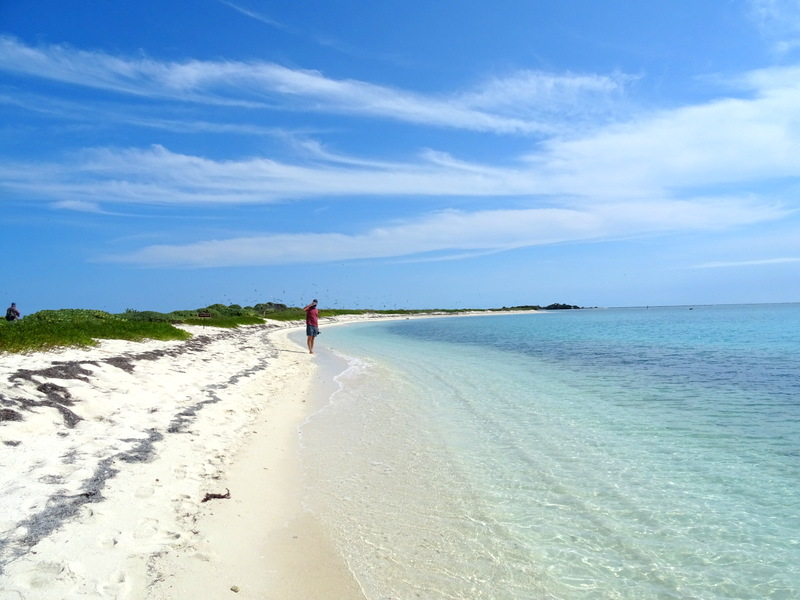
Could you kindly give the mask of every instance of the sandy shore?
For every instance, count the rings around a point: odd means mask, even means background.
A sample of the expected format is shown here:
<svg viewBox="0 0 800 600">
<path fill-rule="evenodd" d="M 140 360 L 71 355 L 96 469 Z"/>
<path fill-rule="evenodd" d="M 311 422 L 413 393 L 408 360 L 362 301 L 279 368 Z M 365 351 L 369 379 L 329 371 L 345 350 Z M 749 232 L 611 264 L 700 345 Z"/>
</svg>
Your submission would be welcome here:
<svg viewBox="0 0 800 600">
<path fill-rule="evenodd" d="M 301 343 L 287 339 L 291 328 L 256 326 L 229 330 L 188 326 L 194 337 L 186 342 L 146 342 L 102 341 L 97 348 L 0 357 L 0 600 L 72 598 L 170 599 L 202 597 L 277 598 L 355 599 L 364 598 L 345 564 L 312 517 L 301 509 L 296 452 L 297 429 L 314 405 L 309 391 L 319 375 L 315 360 Z"/>
<path fill-rule="evenodd" d="M 185 326 L 194 336 L 185 342 L 133 342 L 106 340 L 94 348 L 16 355 L 0 355 L 0 600 L 68 599 L 79 598 L 150 600 L 233 597 L 284 600 L 364 600 L 360 588 L 322 528 L 300 505 L 300 470 L 297 458 L 298 428 L 322 400 L 311 393 L 324 388 L 331 376 L 318 367 L 325 357 L 308 354 L 300 324 L 241 327 L 233 330 Z M 323 320 L 326 327 L 360 320 L 393 317 L 371 315 Z"/>
</svg>

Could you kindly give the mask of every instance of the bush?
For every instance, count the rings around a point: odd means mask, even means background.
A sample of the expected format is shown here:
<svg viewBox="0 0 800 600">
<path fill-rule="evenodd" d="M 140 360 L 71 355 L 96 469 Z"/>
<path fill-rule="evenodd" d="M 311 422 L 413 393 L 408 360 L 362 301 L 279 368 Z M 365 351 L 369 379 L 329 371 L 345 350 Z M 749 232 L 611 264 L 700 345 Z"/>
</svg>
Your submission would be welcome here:
<svg viewBox="0 0 800 600">
<path fill-rule="evenodd" d="M 0 328 L 0 352 L 19 352 L 42 351 L 60 347 L 85 346 L 97 345 L 97 339 L 120 339 L 138 341 L 146 339 L 169 340 L 180 340 L 192 337 L 189 333 L 174 327 L 169 322 L 158 322 L 130 320 L 102 311 L 78 309 L 43 310 Z"/>
<path fill-rule="evenodd" d="M 260 303 L 255 305 L 253 309 L 256 313 L 262 316 L 272 313 L 284 311 L 288 310 L 288 305 L 280 303 L 266 302 L 268 303 Z"/>
<path fill-rule="evenodd" d="M 200 318 L 195 315 L 184 319 L 183 322 L 190 325 L 196 325 L 233 328 L 243 325 L 256 325 L 265 323 L 263 318 L 251 316 L 229 316 L 223 317 L 213 316 L 209 318 Z"/>
<path fill-rule="evenodd" d="M 157 322 L 174 323 L 182 320 L 173 314 L 168 314 L 151 311 L 137 311 L 129 309 L 119 317 L 127 320 L 134 321 Z"/>
</svg>

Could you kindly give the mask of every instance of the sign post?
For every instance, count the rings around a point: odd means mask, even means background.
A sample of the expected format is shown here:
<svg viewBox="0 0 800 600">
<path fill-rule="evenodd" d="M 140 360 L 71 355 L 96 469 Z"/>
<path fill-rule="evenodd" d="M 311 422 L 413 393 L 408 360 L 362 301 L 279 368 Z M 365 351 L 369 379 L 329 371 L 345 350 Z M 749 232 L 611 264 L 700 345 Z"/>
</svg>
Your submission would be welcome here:
<svg viewBox="0 0 800 600">
<path fill-rule="evenodd" d="M 197 312 L 197 317 L 202 319 L 204 320 L 212 317 L 211 313 L 207 312 Z M 205 327 L 205 324 L 203 324 L 203 327 Z"/>
</svg>

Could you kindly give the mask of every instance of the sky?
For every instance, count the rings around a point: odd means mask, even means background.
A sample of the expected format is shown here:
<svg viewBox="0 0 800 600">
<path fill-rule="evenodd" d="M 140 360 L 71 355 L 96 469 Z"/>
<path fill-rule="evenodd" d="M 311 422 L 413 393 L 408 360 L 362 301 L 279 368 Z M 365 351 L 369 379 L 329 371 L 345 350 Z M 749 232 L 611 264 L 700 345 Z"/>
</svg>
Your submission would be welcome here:
<svg viewBox="0 0 800 600">
<path fill-rule="evenodd" d="M 347 0 L 81 0 L 0 0 L 0 205 L 2 213 L 0 302 L 16 302 L 23 313 L 63 308 L 172 311 L 224 304 L 279 302 L 300 307 L 317 297 L 322 308 L 487 308 L 561 302 L 585 307 L 800 302 L 800 0 L 500 0 Z"/>
</svg>

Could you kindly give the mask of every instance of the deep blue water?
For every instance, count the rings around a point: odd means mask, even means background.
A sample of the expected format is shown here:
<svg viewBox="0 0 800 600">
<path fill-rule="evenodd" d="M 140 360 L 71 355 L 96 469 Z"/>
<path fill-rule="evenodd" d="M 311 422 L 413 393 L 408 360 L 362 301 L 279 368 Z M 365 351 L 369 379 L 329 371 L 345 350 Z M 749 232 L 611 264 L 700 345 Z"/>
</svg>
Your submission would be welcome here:
<svg viewBox="0 0 800 600">
<path fill-rule="evenodd" d="M 301 429 L 310 508 L 331 531 L 370 600 L 393 598 L 704 598 L 800 598 L 800 304 L 560 311 L 546 314 L 486 316 L 389 321 L 325 328 L 320 344 L 347 359 L 337 394 Z"/>
</svg>

